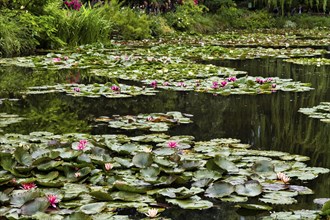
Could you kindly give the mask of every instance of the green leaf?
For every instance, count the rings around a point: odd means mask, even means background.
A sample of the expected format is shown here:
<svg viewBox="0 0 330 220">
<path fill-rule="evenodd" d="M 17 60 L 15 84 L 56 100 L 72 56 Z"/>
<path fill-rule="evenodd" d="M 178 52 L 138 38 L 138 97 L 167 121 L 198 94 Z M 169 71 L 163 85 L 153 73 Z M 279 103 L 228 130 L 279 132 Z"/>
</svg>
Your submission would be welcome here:
<svg viewBox="0 0 330 220">
<path fill-rule="evenodd" d="M 137 154 L 133 157 L 132 161 L 135 166 L 141 168 L 145 168 L 151 165 L 153 161 L 152 154 L 143 152 Z"/>
<path fill-rule="evenodd" d="M 201 200 L 199 197 L 195 196 L 194 196 L 189 199 L 182 200 L 176 199 L 166 199 L 166 201 L 172 204 L 177 205 L 182 208 L 185 209 L 199 209 L 197 210 L 207 209 L 211 208 L 213 205 L 213 203 L 209 201 L 205 200 Z"/>
<path fill-rule="evenodd" d="M 228 183 L 224 182 L 215 182 L 217 183 L 213 183 L 205 192 L 205 196 L 212 198 L 221 198 L 227 196 L 228 196 L 234 192 L 234 186 Z"/>
<path fill-rule="evenodd" d="M 49 204 L 47 198 L 37 198 L 23 205 L 21 209 L 23 215 L 32 215 L 38 212 L 43 212 L 48 208 Z"/>
<path fill-rule="evenodd" d="M 36 198 L 40 195 L 40 192 L 38 190 L 32 189 L 27 191 L 25 190 L 15 190 L 12 192 L 12 196 L 10 202 L 13 207 L 20 207 L 24 205 L 25 203 L 35 199 Z"/>
<path fill-rule="evenodd" d="M 95 214 L 100 213 L 106 208 L 107 203 L 105 202 L 100 202 L 96 203 L 92 203 L 84 205 L 80 207 L 80 211 L 86 214 L 91 215 Z"/>
<path fill-rule="evenodd" d="M 250 181 L 249 181 L 244 184 L 236 185 L 235 188 L 236 193 L 239 195 L 245 196 L 252 197 L 259 195 L 262 193 L 262 187 L 258 181 L 252 180 Z"/>
<path fill-rule="evenodd" d="M 27 149 L 26 151 L 23 147 L 19 147 L 15 149 L 14 155 L 15 159 L 21 164 L 26 166 L 30 166 L 32 163 L 32 156 L 28 153 Z"/>
</svg>

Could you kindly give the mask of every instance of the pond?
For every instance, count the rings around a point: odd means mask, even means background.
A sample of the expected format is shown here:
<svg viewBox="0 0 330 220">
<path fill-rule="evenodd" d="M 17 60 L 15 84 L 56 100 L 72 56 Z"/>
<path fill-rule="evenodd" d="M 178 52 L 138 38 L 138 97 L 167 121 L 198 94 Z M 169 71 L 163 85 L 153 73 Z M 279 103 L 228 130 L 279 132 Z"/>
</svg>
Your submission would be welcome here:
<svg viewBox="0 0 330 220">
<path fill-rule="evenodd" d="M 298 112 L 300 108 L 309 108 L 330 100 L 330 66 L 298 65 L 293 63 L 285 62 L 278 58 L 258 58 L 243 60 L 199 60 L 198 63 L 234 68 L 240 71 L 246 71 L 249 76 L 276 77 L 284 79 L 290 78 L 294 81 L 309 82 L 314 90 L 303 92 L 291 92 L 277 91 L 271 94 L 245 95 L 232 95 L 226 96 L 190 91 L 182 91 L 160 90 L 156 95 L 136 96 L 125 98 L 108 98 L 102 97 L 96 98 L 69 96 L 64 93 L 26 94 L 22 95 L 18 92 L 32 86 L 52 85 L 58 83 L 78 83 L 91 84 L 95 83 L 104 84 L 110 80 L 106 77 L 93 75 L 93 71 L 83 69 L 35 71 L 31 68 L 15 67 L 3 67 L 0 73 L 1 81 L 0 85 L 2 101 L 0 107 L 0 113 L 14 114 L 24 118 L 20 121 L 1 127 L 2 134 L 15 133 L 27 135 L 32 132 L 39 131 L 47 131 L 55 134 L 76 133 L 89 133 L 93 135 L 116 134 L 124 134 L 130 136 L 134 136 L 152 133 L 144 130 L 125 130 L 113 128 L 94 120 L 103 116 L 122 115 L 132 115 L 169 112 L 176 111 L 193 115 L 191 123 L 171 127 L 167 133 L 171 136 L 190 135 L 195 137 L 195 141 L 206 141 L 219 138 L 230 138 L 239 139 L 242 143 L 251 145 L 251 149 L 262 150 L 281 151 L 310 157 L 310 160 L 306 162 L 308 166 L 330 168 L 330 123 L 326 123 Z M 267 212 L 236 208 L 234 203 L 216 202 L 212 200 L 215 204 L 212 208 L 204 210 L 185 210 L 174 206 L 161 213 L 161 216 L 176 219 L 255 219 L 269 213 Z M 300 181 L 301 185 L 306 186 L 313 190 L 315 194 L 298 196 L 297 203 L 289 206 L 285 205 L 274 205 L 274 211 L 282 211 L 320 208 L 312 200 L 316 198 L 330 198 L 330 174 L 323 174 L 310 181 Z M 118 212 L 138 219 L 144 217 L 131 210 L 124 209 Z M 142 84 L 129 80 L 118 80 L 119 83 L 138 85 Z"/>
</svg>

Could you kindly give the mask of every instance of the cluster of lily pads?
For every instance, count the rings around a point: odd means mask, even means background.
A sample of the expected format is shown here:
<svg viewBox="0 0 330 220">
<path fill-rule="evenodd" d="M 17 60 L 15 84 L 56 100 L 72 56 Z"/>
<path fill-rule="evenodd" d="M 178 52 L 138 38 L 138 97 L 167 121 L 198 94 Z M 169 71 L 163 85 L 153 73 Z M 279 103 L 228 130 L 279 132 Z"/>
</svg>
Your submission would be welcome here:
<svg viewBox="0 0 330 220">
<path fill-rule="evenodd" d="M 330 102 L 321 102 L 320 105 L 315 106 L 311 108 L 300 108 L 299 111 L 300 112 L 304 114 L 309 115 L 309 117 L 314 118 L 320 119 L 321 121 L 326 123 L 330 123 Z"/>
<path fill-rule="evenodd" d="M 318 56 L 326 53 L 326 51 L 322 49 L 302 48 L 281 48 L 277 49 L 271 48 L 257 47 L 253 48 L 249 47 L 238 48 L 230 47 L 225 47 L 214 45 L 205 45 L 203 44 L 198 46 L 184 45 L 175 46 L 167 44 L 162 44 L 160 45 L 154 46 L 147 50 L 140 48 L 135 51 L 139 54 L 143 54 L 155 56 L 163 56 L 167 55 L 173 57 L 177 57 L 178 55 L 185 58 L 194 58 L 206 60 L 221 59 L 246 59 L 265 58 L 269 57 L 284 58 L 304 56 Z"/>
<path fill-rule="evenodd" d="M 315 65 L 317 66 L 330 65 L 330 59 L 324 58 L 293 58 L 289 59 L 285 59 L 284 61 L 296 64 L 303 65 Z"/>
<path fill-rule="evenodd" d="M 281 79 L 277 77 L 271 78 L 245 76 L 240 78 L 232 77 L 223 78 L 219 77 L 213 77 L 202 79 L 187 80 L 178 82 L 172 82 L 161 80 L 149 80 L 143 81 L 148 84 L 154 88 L 159 88 L 168 90 L 185 91 L 205 92 L 208 93 L 224 95 L 237 94 L 270 94 L 273 92 L 280 91 L 303 92 L 312 90 L 309 83 L 294 82 L 289 79 Z"/>
<path fill-rule="evenodd" d="M 164 203 L 168 206 L 178 206 L 185 209 L 206 209 L 221 201 L 240 203 L 244 206 L 267 210 L 272 208 L 266 204 L 292 204 L 298 201 L 293 197 L 314 193 L 308 187 L 301 185 L 304 181 L 316 178 L 319 174 L 328 173 L 328 169 L 317 167 L 308 167 L 303 161 L 309 160 L 307 156 L 293 155 L 284 152 L 251 150 L 249 145 L 240 143 L 238 139 L 215 139 L 208 141 L 194 141 L 193 136 L 170 136 L 163 134 L 153 134 L 131 137 L 124 135 L 100 135 L 74 134 L 57 135 L 47 132 L 33 132 L 28 135 L 6 134 L 0 137 L 0 189 L 0 215 L 12 219 L 20 219 L 30 216 L 36 218 L 77 219 L 77 215 L 90 219 L 115 219 L 119 209 L 134 208 L 142 213 L 155 214 L 150 208 L 154 208 L 158 211 L 164 210 Z M 252 196 L 258 198 L 259 202 L 251 204 L 247 203 Z"/>
<path fill-rule="evenodd" d="M 19 116 L 19 115 L 10 114 L 4 113 L 0 113 L 0 132 L 4 132 L 3 131 L 1 128 L 7 127 L 9 125 L 14 123 L 18 123 L 22 121 L 23 119 L 24 121 L 24 118 Z"/>
<path fill-rule="evenodd" d="M 103 84 L 99 84 L 97 83 L 85 85 L 83 84 L 59 84 L 51 86 L 45 86 L 29 87 L 29 91 L 23 92 L 26 94 L 41 94 L 57 92 L 63 92 L 69 95 L 74 96 L 80 96 L 92 98 L 98 98 L 102 96 L 108 98 L 123 98 L 141 95 L 155 95 L 156 91 L 150 88 L 144 88 L 136 86 L 107 82 L 109 83 Z"/>
<path fill-rule="evenodd" d="M 123 116 L 116 115 L 110 118 L 105 116 L 95 119 L 96 122 L 106 122 L 109 127 L 127 130 L 134 130 L 138 129 L 147 130 L 155 132 L 164 132 L 168 130 L 170 126 L 178 124 L 185 124 L 192 123 L 191 119 L 192 115 L 184 114 L 180 112 L 167 112 L 166 114 L 162 113 L 140 114 L 136 116 L 131 115 L 127 115 Z"/>
</svg>

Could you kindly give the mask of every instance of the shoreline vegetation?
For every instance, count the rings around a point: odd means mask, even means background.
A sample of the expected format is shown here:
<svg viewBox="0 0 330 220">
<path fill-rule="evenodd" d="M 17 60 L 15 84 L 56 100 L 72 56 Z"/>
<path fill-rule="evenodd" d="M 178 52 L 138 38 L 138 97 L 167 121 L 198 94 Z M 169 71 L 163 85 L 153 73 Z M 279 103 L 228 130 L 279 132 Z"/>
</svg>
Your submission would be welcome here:
<svg viewBox="0 0 330 220">
<path fill-rule="evenodd" d="M 241 1 L 219 1 L 215 0 L 203 1 L 190 0 L 180 1 L 120 1 L 116 0 L 106 1 L 89 1 L 71 0 L 67 1 L 57 0 L 53 1 L 47 0 L 19 0 L 15 1 L 1 0 L 0 5 L 0 57 L 9 57 L 35 54 L 37 49 L 41 50 L 58 49 L 64 47 L 75 47 L 81 45 L 95 43 L 111 44 L 111 40 L 139 40 L 164 37 L 168 36 L 175 38 L 183 34 L 196 35 L 205 35 L 218 34 L 223 31 L 234 30 L 243 30 L 252 31 L 262 29 L 284 29 L 290 31 L 298 29 L 330 28 L 329 7 L 326 1 L 308 1 L 307 5 L 305 1 L 266 1 Z"/>
</svg>

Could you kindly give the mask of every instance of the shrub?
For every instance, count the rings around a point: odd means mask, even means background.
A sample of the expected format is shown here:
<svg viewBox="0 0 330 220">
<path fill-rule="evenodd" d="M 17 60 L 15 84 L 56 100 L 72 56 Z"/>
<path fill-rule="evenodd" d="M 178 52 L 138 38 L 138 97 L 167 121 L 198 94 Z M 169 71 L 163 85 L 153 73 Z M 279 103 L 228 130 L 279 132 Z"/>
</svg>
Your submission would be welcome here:
<svg viewBox="0 0 330 220">
<path fill-rule="evenodd" d="M 216 20 L 220 23 L 222 24 L 222 28 L 231 28 L 246 29 L 250 29 L 267 28 L 274 27 L 275 23 L 275 18 L 274 18 L 267 12 L 262 10 L 260 11 L 251 11 L 253 12 L 247 10 L 235 8 L 234 7 L 226 8 L 225 9 L 224 7 L 217 11 Z"/>
</svg>

